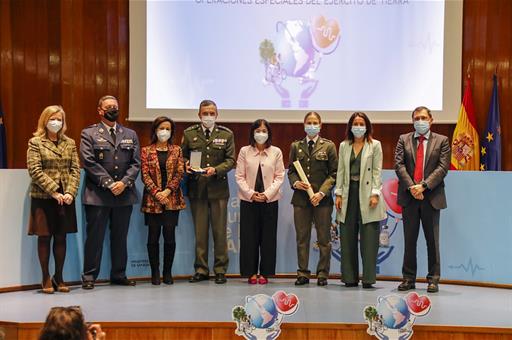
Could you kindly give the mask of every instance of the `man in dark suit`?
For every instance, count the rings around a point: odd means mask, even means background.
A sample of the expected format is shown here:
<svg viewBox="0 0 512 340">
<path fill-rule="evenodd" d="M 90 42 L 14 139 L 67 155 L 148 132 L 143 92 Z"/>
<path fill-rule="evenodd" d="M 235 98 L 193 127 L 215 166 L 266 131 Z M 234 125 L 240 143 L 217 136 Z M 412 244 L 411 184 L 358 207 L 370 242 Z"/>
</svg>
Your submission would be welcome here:
<svg viewBox="0 0 512 340">
<path fill-rule="evenodd" d="M 395 170 L 399 180 L 398 202 L 403 208 L 404 239 L 405 243 L 403 267 L 403 282 L 398 286 L 398 290 L 403 291 L 415 289 L 415 285 L 417 270 L 417 262 L 416 253 L 420 222 L 422 226 L 427 245 L 428 260 L 427 291 L 432 293 L 437 292 L 440 274 L 439 230 L 440 210 L 447 207 L 444 185 L 444 178 L 447 174 L 450 163 L 451 151 L 448 137 L 430 131 L 433 120 L 431 112 L 428 108 L 421 106 L 413 111 L 412 115 L 415 131 L 400 136 L 395 151 Z"/>
<path fill-rule="evenodd" d="M 127 236 L 132 209 L 132 205 L 138 201 L 138 196 L 135 186 L 135 181 L 138 175 L 140 166 L 139 142 L 136 132 L 123 126 L 116 122 L 118 117 L 118 100 L 112 96 L 104 96 L 99 101 L 97 110 L 102 122 L 90 126 L 84 129 L 81 134 L 80 153 L 86 175 L 83 196 L 87 225 L 87 236 L 84 248 L 84 269 L 82 277 L 82 289 L 93 289 L 95 280 L 99 274 L 102 254 L 103 244 L 107 223 L 110 223 L 111 258 L 112 266 L 110 276 L 111 284 L 134 286 L 135 282 L 126 278 L 127 250 Z"/>
<path fill-rule="evenodd" d="M 227 128 L 215 123 L 218 115 L 216 104 L 210 100 L 205 100 L 200 103 L 198 116 L 202 122 L 185 129 L 181 145 L 188 175 L 188 194 L 195 227 L 196 246 L 195 273 L 188 282 L 199 282 L 209 279 L 208 252 L 209 226 L 211 223 L 214 246 L 214 261 L 215 283 L 223 285 L 226 281 L 225 274 L 228 267 L 227 232 L 227 205 L 229 197 L 229 190 L 227 178 L 227 173 L 235 166 L 235 148 L 233 132 Z M 190 164 L 190 159 L 192 151 L 201 152 L 201 167 L 205 173 L 193 173 Z"/>
</svg>

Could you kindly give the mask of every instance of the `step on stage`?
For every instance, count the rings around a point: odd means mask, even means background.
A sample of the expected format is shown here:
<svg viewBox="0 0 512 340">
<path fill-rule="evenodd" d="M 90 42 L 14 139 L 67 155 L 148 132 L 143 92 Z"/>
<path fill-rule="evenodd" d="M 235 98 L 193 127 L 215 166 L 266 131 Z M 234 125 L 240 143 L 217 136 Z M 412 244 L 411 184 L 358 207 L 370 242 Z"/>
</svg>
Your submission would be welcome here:
<svg viewBox="0 0 512 340">
<path fill-rule="evenodd" d="M 398 282 L 378 281 L 374 289 L 346 288 L 337 280 L 331 279 L 327 287 L 318 287 L 315 279 L 307 286 L 295 287 L 293 279 L 272 279 L 268 285 L 248 285 L 244 279 L 236 278 L 223 285 L 218 285 L 211 281 L 191 284 L 184 280 L 177 280 L 173 286 L 153 286 L 147 282 L 138 282 L 137 287 L 123 287 L 100 284 L 92 291 L 83 290 L 78 286 L 72 287 L 71 293 L 42 294 L 39 290 L 5 293 L 0 294 L 0 327 L 9 339 L 35 339 L 50 308 L 54 306 L 81 305 L 87 321 L 101 322 L 109 340 L 159 339 L 242 339 L 234 334 L 236 326 L 231 317 L 231 310 L 236 305 L 243 305 L 245 296 L 260 294 L 270 295 L 279 290 L 296 294 L 300 300 L 300 307 L 296 314 L 284 318 L 280 339 L 371 339 L 366 333 L 367 326 L 363 317 L 363 308 L 368 305 L 376 305 L 378 296 L 391 294 L 406 295 L 396 290 Z M 413 339 L 512 339 L 512 293 L 506 289 L 441 284 L 439 293 L 429 295 L 432 305 L 429 315 L 416 319 Z M 426 294 L 426 284 L 418 282 L 416 292 L 421 295 Z"/>
</svg>

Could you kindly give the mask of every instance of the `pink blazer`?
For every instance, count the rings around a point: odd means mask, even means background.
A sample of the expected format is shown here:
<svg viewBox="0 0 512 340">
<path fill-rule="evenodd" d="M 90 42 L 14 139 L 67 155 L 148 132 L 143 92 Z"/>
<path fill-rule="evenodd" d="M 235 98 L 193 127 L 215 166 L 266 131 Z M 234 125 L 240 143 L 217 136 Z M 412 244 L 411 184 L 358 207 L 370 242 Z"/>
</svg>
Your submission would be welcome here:
<svg viewBox="0 0 512 340">
<path fill-rule="evenodd" d="M 282 152 L 278 147 L 272 146 L 265 149 L 260 153 L 257 148 L 249 145 L 241 148 L 238 157 L 235 175 L 236 181 L 239 188 L 238 193 L 239 199 L 251 202 L 251 196 L 255 193 L 254 188 L 259 166 L 261 164 L 264 186 L 265 189 L 264 194 L 268 198 L 267 202 L 271 202 L 279 200 L 282 195 L 281 186 L 283 182 L 285 170 L 283 160 Z"/>
</svg>

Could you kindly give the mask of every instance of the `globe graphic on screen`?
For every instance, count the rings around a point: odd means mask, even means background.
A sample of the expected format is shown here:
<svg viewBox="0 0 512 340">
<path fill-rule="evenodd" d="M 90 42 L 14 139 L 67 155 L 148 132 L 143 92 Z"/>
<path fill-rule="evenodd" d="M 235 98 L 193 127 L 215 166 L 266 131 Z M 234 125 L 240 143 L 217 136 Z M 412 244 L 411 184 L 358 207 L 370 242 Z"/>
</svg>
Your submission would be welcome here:
<svg viewBox="0 0 512 340">
<path fill-rule="evenodd" d="M 271 326 L 276 320 L 278 316 L 278 312 L 272 298 L 263 294 L 259 294 L 254 296 L 248 297 L 245 305 L 245 309 L 246 313 L 250 316 L 252 325 L 257 328 L 267 328 Z"/>
<path fill-rule="evenodd" d="M 377 308 L 378 314 L 382 316 L 383 324 L 387 327 L 391 329 L 398 329 L 403 327 L 407 323 L 410 316 L 410 312 L 406 303 L 404 299 L 398 296 L 394 295 L 389 295 L 381 298 L 377 304 Z"/>
<path fill-rule="evenodd" d="M 298 20 L 293 21 L 279 22 L 277 25 L 277 36 L 275 42 L 276 53 L 278 56 L 281 68 L 285 70 L 287 76 L 294 77 L 302 77 L 308 72 L 314 59 L 315 51 L 308 24 Z"/>
</svg>

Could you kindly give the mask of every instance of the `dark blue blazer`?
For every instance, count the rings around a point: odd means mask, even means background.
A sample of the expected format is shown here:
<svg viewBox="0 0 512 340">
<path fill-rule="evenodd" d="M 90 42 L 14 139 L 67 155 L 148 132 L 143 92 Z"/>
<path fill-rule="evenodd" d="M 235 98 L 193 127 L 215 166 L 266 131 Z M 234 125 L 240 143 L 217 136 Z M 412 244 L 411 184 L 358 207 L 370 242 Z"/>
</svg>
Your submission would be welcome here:
<svg viewBox="0 0 512 340">
<path fill-rule="evenodd" d="M 80 154 L 86 175 L 82 199 L 83 204 L 90 205 L 113 207 L 131 205 L 138 202 L 139 198 L 135 185 L 135 181 L 139 173 L 140 167 L 140 148 L 138 138 L 135 131 L 116 123 L 116 140 L 115 144 L 104 124 L 98 123 L 83 129 L 81 135 Z M 120 196 L 114 196 L 108 187 L 116 181 L 122 181 L 127 187 Z"/>
</svg>

